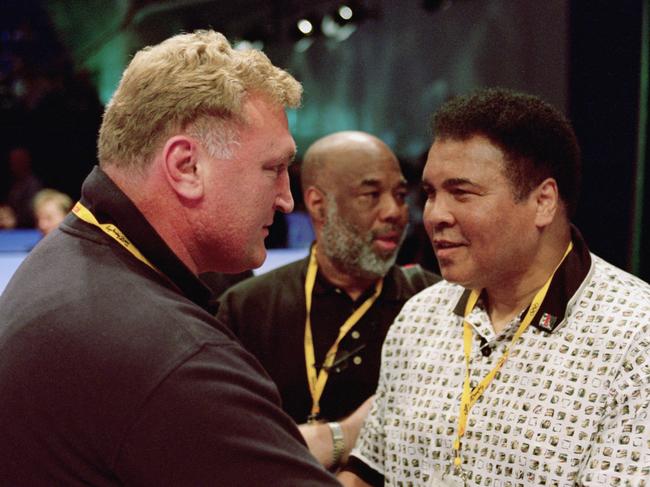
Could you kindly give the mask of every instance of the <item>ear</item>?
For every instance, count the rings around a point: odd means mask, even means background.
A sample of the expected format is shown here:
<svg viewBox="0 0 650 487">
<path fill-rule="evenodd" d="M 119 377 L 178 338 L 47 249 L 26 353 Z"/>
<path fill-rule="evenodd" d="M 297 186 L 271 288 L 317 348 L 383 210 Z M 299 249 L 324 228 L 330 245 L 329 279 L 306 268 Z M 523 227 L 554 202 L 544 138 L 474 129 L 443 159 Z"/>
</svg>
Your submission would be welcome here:
<svg viewBox="0 0 650 487">
<path fill-rule="evenodd" d="M 304 203 L 314 224 L 322 224 L 325 222 L 326 208 L 326 203 L 325 194 L 318 188 L 314 186 L 310 186 L 304 191 L 303 196 Z"/>
<path fill-rule="evenodd" d="M 178 135 L 172 137 L 166 141 L 162 152 L 164 168 L 167 181 L 178 195 L 185 199 L 194 200 L 200 199 L 203 195 L 204 188 L 201 167 L 198 159 L 198 145 L 195 140 L 190 137 L 182 135 Z"/>
<path fill-rule="evenodd" d="M 535 198 L 536 211 L 535 218 L 535 224 L 540 228 L 546 227 L 554 220 L 556 215 L 559 210 L 560 202 L 558 186 L 554 178 L 547 178 L 534 190 L 531 196 Z"/>
</svg>

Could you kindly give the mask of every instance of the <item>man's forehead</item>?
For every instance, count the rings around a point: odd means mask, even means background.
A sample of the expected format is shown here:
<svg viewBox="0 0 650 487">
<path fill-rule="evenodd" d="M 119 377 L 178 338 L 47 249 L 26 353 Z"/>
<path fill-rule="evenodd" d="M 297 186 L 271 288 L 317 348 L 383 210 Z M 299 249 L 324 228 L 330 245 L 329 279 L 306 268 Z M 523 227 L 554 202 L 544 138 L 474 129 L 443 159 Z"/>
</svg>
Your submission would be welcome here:
<svg viewBox="0 0 650 487">
<path fill-rule="evenodd" d="M 328 193 L 338 197 L 347 198 L 351 197 L 365 191 L 392 191 L 406 186 L 406 182 L 402 183 L 401 179 L 378 177 L 376 178 L 371 175 L 367 175 L 364 177 L 350 177 L 339 179 L 331 179 L 327 187 L 321 188 Z"/>
<path fill-rule="evenodd" d="M 487 167 L 503 169 L 504 165 L 504 154 L 502 150 L 488 139 L 481 136 L 476 136 L 466 140 L 448 139 L 436 140 L 430 149 L 425 166 L 425 170 L 440 166 L 451 168 L 457 167 L 460 170 L 464 170 L 469 171 L 483 169 Z"/>
</svg>

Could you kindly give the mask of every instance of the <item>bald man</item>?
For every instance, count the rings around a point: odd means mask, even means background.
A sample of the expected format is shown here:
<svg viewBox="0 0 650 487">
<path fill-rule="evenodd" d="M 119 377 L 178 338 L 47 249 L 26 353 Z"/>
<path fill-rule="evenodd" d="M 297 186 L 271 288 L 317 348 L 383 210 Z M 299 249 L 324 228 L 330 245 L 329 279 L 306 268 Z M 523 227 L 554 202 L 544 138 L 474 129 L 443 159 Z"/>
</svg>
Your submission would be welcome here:
<svg viewBox="0 0 650 487">
<path fill-rule="evenodd" d="M 304 202 L 309 213 L 316 239 L 308 257 L 236 285 L 221 297 L 218 317 L 229 325 L 245 346 L 259 359 L 279 388 L 285 411 L 298 423 L 310 422 L 319 426 L 305 425 L 301 429 L 313 453 L 328 467 L 339 465 L 354 442 L 368 405 L 365 401 L 374 393 L 378 379 L 381 348 L 385 334 L 405 301 L 422 289 L 436 282 L 440 278 L 416 265 L 407 269 L 395 265 L 396 256 L 403 241 L 408 220 L 406 182 L 396 157 L 387 145 L 373 135 L 347 130 L 318 139 L 307 151 L 301 169 Z"/>
</svg>

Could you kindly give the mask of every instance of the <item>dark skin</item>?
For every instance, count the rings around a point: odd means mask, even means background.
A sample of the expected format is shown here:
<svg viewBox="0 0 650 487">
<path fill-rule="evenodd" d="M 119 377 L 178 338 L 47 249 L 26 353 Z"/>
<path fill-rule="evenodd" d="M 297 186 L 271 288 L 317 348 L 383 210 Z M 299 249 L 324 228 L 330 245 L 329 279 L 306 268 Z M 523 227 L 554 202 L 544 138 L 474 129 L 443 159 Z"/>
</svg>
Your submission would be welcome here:
<svg viewBox="0 0 650 487">
<path fill-rule="evenodd" d="M 384 255 L 397 251 L 401 234 L 408 220 L 408 208 L 405 200 L 406 192 L 406 183 L 394 154 L 381 140 L 363 132 L 339 132 L 318 140 L 310 147 L 305 155 L 302 166 L 303 197 L 314 228 L 317 245 L 322 239 L 323 228 L 327 220 L 329 201 L 335 201 L 339 217 L 352 226 L 363 236 L 374 232 L 378 235 L 371 243 L 374 252 Z M 319 270 L 327 280 L 344 291 L 355 301 L 368 288 L 375 285 L 379 278 L 365 278 L 345 269 L 322 251 L 318 251 L 317 258 Z M 331 433 L 327 424 L 301 424 L 300 429 L 313 455 L 328 468 L 332 463 L 333 442 Z M 371 397 L 348 417 L 340 421 L 344 434 L 345 448 L 343 456 L 344 462 L 354 444 L 372 403 Z"/>
<path fill-rule="evenodd" d="M 372 244 L 373 252 L 386 257 L 397 251 L 400 236 L 408 220 L 408 208 L 405 201 L 406 191 L 406 181 L 401 172 L 397 159 L 389 148 L 380 140 L 368 134 L 357 132 L 340 132 L 321 139 L 311 146 L 307 152 L 303 165 L 303 186 L 304 200 L 310 215 L 318 244 L 326 221 L 328 198 L 336 202 L 340 217 L 362 234 L 366 235 L 374 231 L 377 235 Z M 348 293 L 352 299 L 356 299 L 368 288 L 377 282 L 377 278 L 362 277 L 343 268 L 322 252 L 317 252 L 317 259 L 320 270 L 328 280 Z"/>
</svg>

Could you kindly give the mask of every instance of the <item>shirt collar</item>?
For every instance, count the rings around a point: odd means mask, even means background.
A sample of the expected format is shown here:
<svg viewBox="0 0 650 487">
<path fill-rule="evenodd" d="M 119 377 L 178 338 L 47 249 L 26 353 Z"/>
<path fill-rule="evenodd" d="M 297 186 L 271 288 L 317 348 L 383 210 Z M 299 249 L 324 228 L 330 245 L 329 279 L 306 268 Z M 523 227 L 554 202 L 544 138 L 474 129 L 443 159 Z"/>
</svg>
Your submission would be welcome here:
<svg viewBox="0 0 650 487">
<path fill-rule="evenodd" d="M 399 266 L 393 265 L 385 276 L 381 296 L 382 300 L 387 301 L 396 301 L 405 300 L 406 292 L 404 282 L 404 278 L 400 279 L 399 270 Z M 316 278 L 313 291 L 313 295 L 324 295 L 337 292 L 337 287 L 328 280 L 319 269 Z M 374 291 L 374 286 L 370 286 L 357 300 L 362 302 L 370 296 Z M 306 277 L 306 274 L 309 262 L 309 255 L 303 262 L 302 275 L 303 282 Z"/>
<path fill-rule="evenodd" d="M 81 201 L 84 206 L 90 210 L 101 223 L 111 222 L 119 228 L 143 255 L 187 297 L 206 310 L 210 310 L 210 290 L 180 261 L 134 204 L 97 165 L 83 183 Z"/>
<path fill-rule="evenodd" d="M 546 295 L 531 324 L 545 333 L 552 333 L 559 328 L 564 321 L 569 305 L 573 303 L 580 289 L 584 284 L 592 271 L 592 259 L 588 248 L 580 232 L 575 226 L 571 225 L 571 236 L 573 243 L 573 248 L 556 272 Z M 460 316 L 464 315 L 465 307 L 471 291 L 470 289 L 466 289 L 461 296 L 454 309 L 454 313 Z"/>
</svg>

